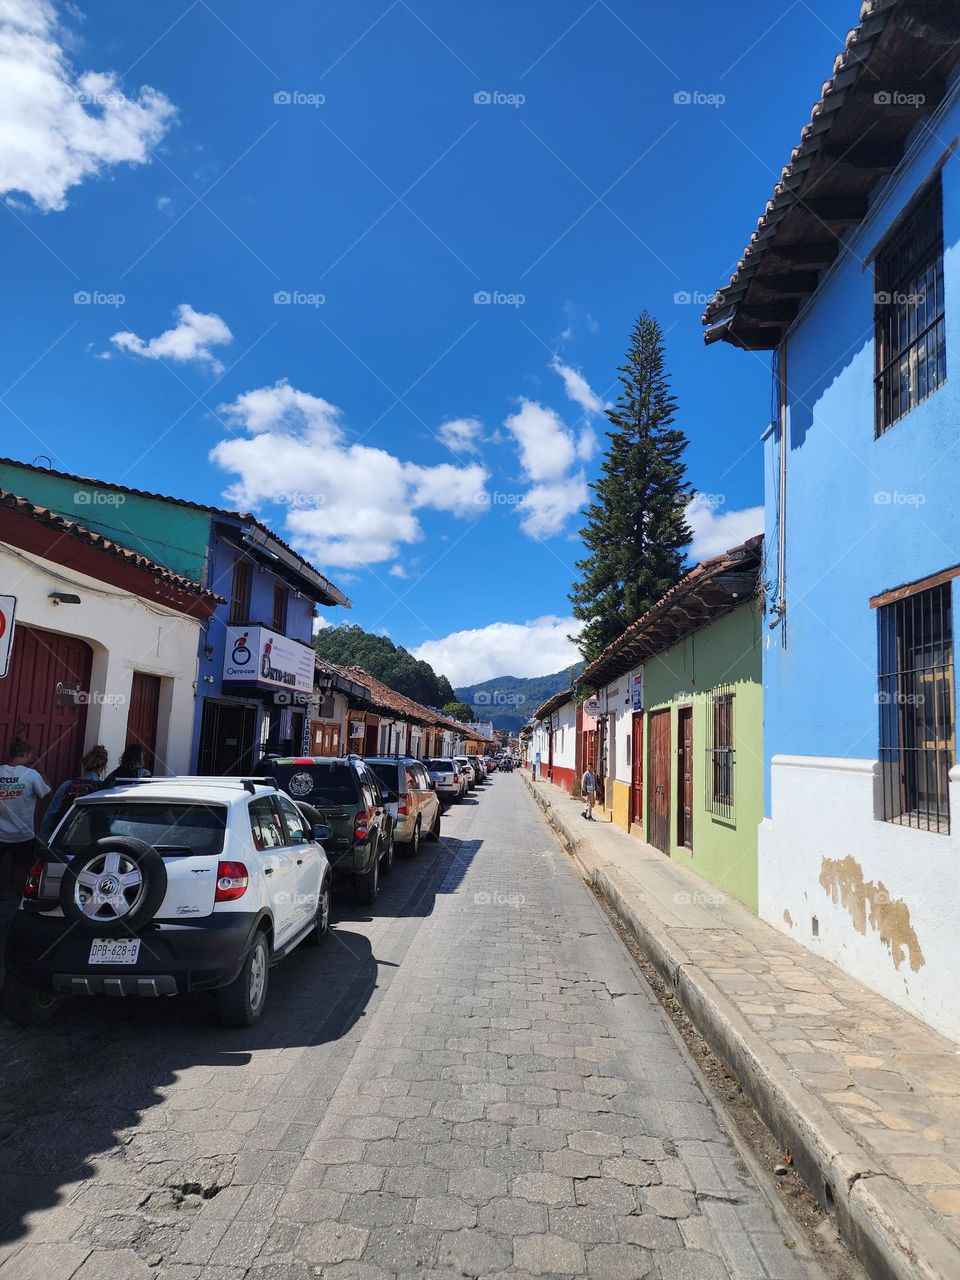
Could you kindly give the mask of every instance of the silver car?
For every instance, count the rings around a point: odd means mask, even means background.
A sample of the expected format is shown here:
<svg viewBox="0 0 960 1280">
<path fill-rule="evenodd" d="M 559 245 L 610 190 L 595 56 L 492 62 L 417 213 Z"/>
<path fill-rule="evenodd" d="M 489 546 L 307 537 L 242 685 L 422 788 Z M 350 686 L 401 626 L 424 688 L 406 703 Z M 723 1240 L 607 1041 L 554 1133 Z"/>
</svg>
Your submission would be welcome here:
<svg viewBox="0 0 960 1280">
<path fill-rule="evenodd" d="M 424 758 L 423 763 L 436 787 L 437 794 L 441 801 L 450 804 L 459 800 L 466 791 L 466 780 L 453 758 Z"/>
</svg>

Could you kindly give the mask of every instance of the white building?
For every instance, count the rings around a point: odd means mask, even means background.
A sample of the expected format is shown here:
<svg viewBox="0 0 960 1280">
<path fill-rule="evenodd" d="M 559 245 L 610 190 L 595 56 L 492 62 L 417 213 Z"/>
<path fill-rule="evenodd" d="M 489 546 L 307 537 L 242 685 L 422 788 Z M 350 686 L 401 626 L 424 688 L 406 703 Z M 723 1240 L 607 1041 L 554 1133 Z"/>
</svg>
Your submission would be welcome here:
<svg viewBox="0 0 960 1280">
<path fill-rule="evenodd" d="M 158 774 L 189 771 L 201 621 L 212 613 L 219 599 L 214 593 L 102 535 L 0 489 L 0 594 L 14 599 L 3 611 L 9 620 L 0 643 L 0 753 L 14 736 L 25 737 L 40 754 L 40 766 L 51 784 L 77 775 L 83 753 L 98 742 L 107 749 L 112 768 L 129 742 L 143 745 L 149 769 Z"/>
</svg>

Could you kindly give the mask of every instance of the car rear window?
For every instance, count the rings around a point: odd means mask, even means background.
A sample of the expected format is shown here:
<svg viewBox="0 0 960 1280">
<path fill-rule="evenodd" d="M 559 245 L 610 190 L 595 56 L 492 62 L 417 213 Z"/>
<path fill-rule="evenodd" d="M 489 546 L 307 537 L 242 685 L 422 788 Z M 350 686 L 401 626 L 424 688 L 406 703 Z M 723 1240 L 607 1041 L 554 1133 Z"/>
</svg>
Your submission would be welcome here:
<svg viewBox="0 0 960 1280">
<path fill-rule="evenodd" d="M 115 802 L 100 801 L 77 805 L 55 841 L 54 848 L 59 852 L 70 855 L 85 851 L 98 840 L 107 837 L 134 837 L 161 849 L 166 847 L 175 852 L 207 856 L 219 855 L 223 848 L 227 811 L 225 807 L 197 803 L 145 802 Z"/>
<path fill-rule="evenodd" d="M 296 800 L 306 800 L 315 805 L 348 805 L 357 803 L 358 790 L 355 772 L 348 762 L 328 761 L 307 764 L 275 765 L 273 771 L 279 786 Z"/>
<path fill-rule="evenodd" d="M 367 766 L 380 780 L 385 786 L 394 791 L 398 790 L 398 764 L 391 762 L 384 762 L 366 761 Z"/>
<path fill-rule="evenodd" d="M 451 772 L 456 771 L 452 759 L 431 758 L 425 760 L 424 763 L 427 769 L 437 772 Z"/>
</svg>

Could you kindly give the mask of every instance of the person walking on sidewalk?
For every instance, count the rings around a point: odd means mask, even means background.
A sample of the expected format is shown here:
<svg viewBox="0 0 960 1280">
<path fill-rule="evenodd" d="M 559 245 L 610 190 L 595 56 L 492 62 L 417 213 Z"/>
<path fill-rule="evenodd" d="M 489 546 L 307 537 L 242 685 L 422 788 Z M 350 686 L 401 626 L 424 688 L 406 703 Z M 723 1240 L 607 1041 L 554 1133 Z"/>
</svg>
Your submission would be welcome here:
<svg viewBox="0 0 960 1280">
<path fill-rule="evenodd" d="M 36 858 L 36 804 L 49 794 L 50 788 L 40 772 L 35 768 L 36 754 L 31 744 L 16 736 L 10 744 L 7 763 L 0 765 L 0 898 L 20 897 L 29 868 Z"/>
<path fill-rule="evenodd" d="M 582 816 L 589 820 L 593 820 L 593 814 L 597 785 L 597 778 L 589 764 L 582 775 L 581 784 L 581 791 L 587 805 Z"/>
</svg>

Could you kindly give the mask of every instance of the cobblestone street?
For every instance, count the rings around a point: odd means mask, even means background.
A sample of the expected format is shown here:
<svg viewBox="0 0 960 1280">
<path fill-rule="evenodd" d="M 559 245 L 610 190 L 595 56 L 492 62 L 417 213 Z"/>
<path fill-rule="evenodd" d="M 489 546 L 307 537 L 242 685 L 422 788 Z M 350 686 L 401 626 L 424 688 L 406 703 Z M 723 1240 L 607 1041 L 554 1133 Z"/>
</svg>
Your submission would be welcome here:
<svg viewBox="0 0 960 1280">
<path fill-rule="evenodd" d="M 3 1023 L 2 1183 L 4 1224 L 0 1280 L 233 1280 L 378 1279 L 402 1275 L 660 1277 L 664 1280 L 791 1280 L 812 1275 L 746 1170 L 642 978 L 516 776 L 500 775 L 477 796 L 446 814 L 441 845 L 425 844 L 417 861 L 399 859 L 373 914 L 341 902 L 334 936 L 321 953 L 300 949 L 272 972 L 269 1007 L 253 1031 L 226 1031 L 213 1023 L 205 1000 L 76 1002 L 55 1026 L 24 1032 Z"/>
</svg>

